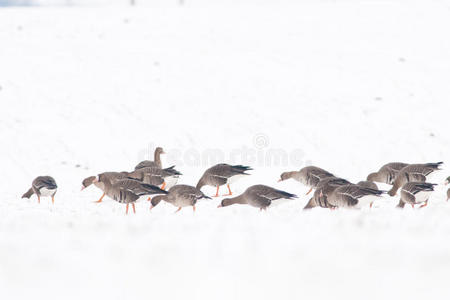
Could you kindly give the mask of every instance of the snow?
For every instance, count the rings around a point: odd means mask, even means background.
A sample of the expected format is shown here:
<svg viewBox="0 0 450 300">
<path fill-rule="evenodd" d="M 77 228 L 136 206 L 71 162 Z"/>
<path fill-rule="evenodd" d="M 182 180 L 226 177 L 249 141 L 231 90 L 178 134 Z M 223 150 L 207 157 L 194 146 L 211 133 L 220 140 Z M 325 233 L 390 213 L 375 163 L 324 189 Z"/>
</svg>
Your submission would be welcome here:
<svg viewBox="0 0 450 300">
<path fill-rule="evenodd" d="M 280 174 L 312 163 L 356 183 L 387 162 L 448 162 L 450 141 L 448 133 L 450 54 L 450 4 L 446 1 L 287 1 L 197 1 L 182 6 L 157 4 L 131 8 L 127 6 L 89 7 L 10 7 L 0 9 L 0 162 L 3 172 L 0 182 L 0 299 L 160 298 L 215 299 L 326 298 L 367 299 L 394 298 L 424 299 L 448 299 L 450 292 L 447 282 L 450 265 L 450 221 L 444 186 L 439 185 L 425 209 L 393 209 L 399 199 L 384 198 L 371 210 L 300 210 L 308 201 L 307 188 L 291 180 L 277 183 Z M 102 195 L 94 186 L 80 192 L 82 179 L 101 172 L 131 170 L 139 160 L 152 158 L 154 146 L 164 146 L 163 166 L 175 165 L 183 174 L 178 183 L 195 185 L 206 168 L 220 161 L 253 166 L 252 174 L 233 184 L 232 189 L 237 195 L 253 184 L 267 184 L 299 195 L 299 200 L 281 204 L 261 213 L 253 207 L 237 206 L 217 209 L 221 198 L 199 203 L 195 215 L 189 207 L 174 215 L 175 208 L 164 202 L 150 212 L 147 200 L 137 202 L 137 214 L 125 216 L 125 206 L 108 199 L 99 204 L 92 203 Z M 59 187 L 53 206 L 50 199 L 19 199 L 37 175 L 53 175 Z M 442 184 L 449 171 L 440 171 L 433 182 Z M 212 196 L 214 188 L 203 189 Z"/>
</svg>

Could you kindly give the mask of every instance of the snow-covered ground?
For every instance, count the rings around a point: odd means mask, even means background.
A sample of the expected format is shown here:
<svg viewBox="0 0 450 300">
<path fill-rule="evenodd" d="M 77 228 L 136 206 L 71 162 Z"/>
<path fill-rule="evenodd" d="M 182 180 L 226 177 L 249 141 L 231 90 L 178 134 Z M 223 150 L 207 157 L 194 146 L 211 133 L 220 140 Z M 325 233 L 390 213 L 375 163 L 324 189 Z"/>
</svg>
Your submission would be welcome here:
<svg viewBox="0 0 450 300">
<path fill-rule="evenodd" d="M 450 84 L 450 3 L 446 1 L 298 1 L 232 1 L 186 1 L 185 6 L 167 5 L 96 7 L 33 7 L 0 9 L 0 166 L 3 174 L 0 179 L 0 299 L 152 299 L 301 299 L 356 299 L 409 298 L 447 299 L 450 295 L 450 204 L 446 204 L 444 186 L 439 186 L 426 209 L 394 209 L 397 199 L 384 198 L 375 208 L 355 211 L 301 210 L 307 201 L 306 188 L 293 181 L 277 183 L 280 173 L 313 163 L 356 183 L 388 161 L 421 162 L 450 161 L 449 108 Z M 298 194 L 300 199 L 262 212 L 250 207 L 238 206 L 216 209 L 220 199 L 200 202 L 194 215 L 190 208 L 173 215 L 175 208 L 163 203 L 149 213 L 147 201 L 138 202 L 136 215 L 124 215 L 124 206 L 109 199 L 100 204 L 91 203 L 102 194 L 93 187 L 80 192 L 82 178 L 105 171 L 129 170 L 152 153 L 155 146 L 163 146 L 168 154 L 162 159 L 165 166 L 175 165 L 184 174 L 179 182 L 194 185 L 208 166 L 219 161 L 252 165 L 254 174 L 232 186 L 236 194 L 259 182 Z M 38 206 L 36 198 L 20 199 L 35 176 L 53 175 L 59 186 L 55 206 L 46 198 Z M 435 182 L 442 183 L 449 170 L 436 175 Z"/>
</svg>

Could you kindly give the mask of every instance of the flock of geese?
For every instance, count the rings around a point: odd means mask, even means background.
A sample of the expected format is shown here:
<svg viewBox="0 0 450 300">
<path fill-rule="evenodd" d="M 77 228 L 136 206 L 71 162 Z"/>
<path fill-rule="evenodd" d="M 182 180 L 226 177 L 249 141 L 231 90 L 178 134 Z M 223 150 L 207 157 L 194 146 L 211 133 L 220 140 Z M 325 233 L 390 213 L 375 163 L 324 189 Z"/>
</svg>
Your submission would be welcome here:
<svg viewBox="0 0 450 300">
<path fill-rule="evenodd" d="M 332 209 L 341 208 L 357 208 L 365 206 L 372 206 L 373 202 L 386 193 L 394 197 L 400 189 L 400 200 L 397 206 L 403 208 L 405 204 L 426 206 L 436 184 L 427 182 L 429 175 L 438 170 L 442 163 L 410 164 L 395 162 L 382 166 L 377 172 L 369 174 L 366 181 L 362 181 L 354 184 L 327 171 L 318 167 L 312 166 L 305 167 L 298 171 L 285 172 L 281 174 L 279 181 L 293 179 L 311 188 L 306 195 L 316 189 L 304 209 L 319 207 Z M 93 184 L 104 193 L 96 203 L 101 203 L 105 195 L 120 203 L 126 204 L 126 215 L 131 204 L 134 213 L 136 212 L 135 203 L 140 197 L 147 196 L 151 203 L 150 210 L 162 201 L 167 202 L 178 208 L 177 212 L 184 207 L 192 206 L 194 212 L 197 201 L 201 199 L 212 199 L 200 190 L 205 186 L 211 186 L 216 188 L 216 194 L 212 197 L 219 197 L 219 187 L 226 185 L 228 192 L 225 197 L 233 195 L 230 185 L 241 177 L 250 175 L 251 168 L 247 166 L 223 164 L 218 164 L 206 170 L 195 187 L 176 183 L 181 174 L 174 167 L 162 168 L 161 155 L 165 152 L 159 146 L 155 151 L 153 161 L 147 160 L 140 162 L 132 172 L 106 172 L 86 178 L 82 181 L 82 191 Z M 272 201 L 279 199 L 296 199 L 296 195 L 264 185 L 254 185 L 249 187 L 240 195 L 223 199 L 218 207 L 224 207 L 235 204 L 246 204 L 264 210 L 271 205 Z M 31 187 L 21 198 L 29 198 L 35 193 L 40 204 L 40 197 L 51 197 L 53 204 L 57 190 L 56 180 L 49 176 L 39 176 L 33 180 Z M 393 187 L 388 191 L 379 190 L 375 182 L 389 184 Z M 447 202 L 450 198 L 450 187 L 447 192 Z M 450 176 L 446 179 L 445 184 L 450 183 Z"/>
</svg>

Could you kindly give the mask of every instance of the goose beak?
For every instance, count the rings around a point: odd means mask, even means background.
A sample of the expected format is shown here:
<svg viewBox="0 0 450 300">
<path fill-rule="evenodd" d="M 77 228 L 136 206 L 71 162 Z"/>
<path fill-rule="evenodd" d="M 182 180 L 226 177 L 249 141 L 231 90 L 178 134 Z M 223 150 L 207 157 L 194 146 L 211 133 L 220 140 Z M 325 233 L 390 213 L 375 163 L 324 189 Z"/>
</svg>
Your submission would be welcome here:
<svg viewBox="0 0 450 300">
<path fill-rule="evenodd" d="M 219 208 L 223 207 L 222 204 L 220 204 L 216 207 Z"/>
<path fill-rule="evenodd" d="M 87 187 L 84 186 L 82 186 L 80 191 L 82 191 Z"/>
<path fill-rule="evenodd" d="M 280 182 L 284 180 L 280 179 L 276 182 Z"/>
</svg>

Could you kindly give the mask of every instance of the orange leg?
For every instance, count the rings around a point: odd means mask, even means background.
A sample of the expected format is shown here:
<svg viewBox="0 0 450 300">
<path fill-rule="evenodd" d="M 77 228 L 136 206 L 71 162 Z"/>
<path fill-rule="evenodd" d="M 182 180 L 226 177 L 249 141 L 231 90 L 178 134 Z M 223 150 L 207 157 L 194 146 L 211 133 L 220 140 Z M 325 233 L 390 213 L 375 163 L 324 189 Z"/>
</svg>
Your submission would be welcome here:
<svg viewBox="0 0 450 300">
<path fill-rule="evenodd" d="M 182 208 L 183 207 L 179 207 L 175 212 L 175 213 L 179 212 Z"/>
<path fill-rule="evenodd" d="M 228 185 L 227 183 L 227 189 L 228 187 L 229 194 L 223 195 L 226 196 L 231 196 L 232 194 L 230 187 L 229 183 Z"/>
<path fill-rule="evenodd" d="M 102 202 L 103 197 L 104 199 L 105 193 L 103 193 L 103 194 L 99 200 L 98 201 L 94 201 L 94 203 L 98 203 Z"/>
<path fill-rule="evenodd" d="M 166 182 L 164 181 L 161 187 L 162 190 L 165 190 L 166 184 Z"/>
<path fill-rule="evenodd" d="M 136 214 L 135 203 L 132 203 L 133 213 Z"/>
<path fill-rule="evenodd" d="M 52 198 L 52 204 L 54 204 L 54 200 L 55 200 L 53 195 Z"/>
<path fill-rule="evenodd" d="M 311 192 L 313 189 L 311 186 L 310 190 L 306 193 L 307 196 L 310 192 L 311 194 Z"/>
<path fill-rule="evenodd" d="M 126 207 L 126 214 L 128 214 L 129 205 L 127 202 Z"/>
<path fill-rule="evenodd" d="M 219 193 L 218 195 L 219 191 L 219 186 L 217 186 L 216 193 L 217 194 L 213 197 L 219 197 Z"/>
<path fill-rule="evenodd" d="M 370 203 L 370 208 L 374 207 L 373 206 L 373 202 Z"/>
<path fill-rule="evenodd" d="M 151 197 L 148 197 L 147 201 L 151 201 Z"/>
<path fill-rule="evenodd" d="M 422 208 L 428 205 L 428 199 L 427 199 L 424 204 L 423 204 L 419 207 Z"/>
<path fill-rule="evenodd" d="M 40 196 L 38 196 L 38 204 L 40 204 Z"/>
<path fill-rule="evenodd" d="M 415 205 L 413 204 L 411 204 L 412 208 L 415 208 Z"/>
<path fill-rule="evenodd" d="M 196 208 L 194 204 L 193 206 L 193 212 L 197 211 L 196 210 Z"/>
</svg>

